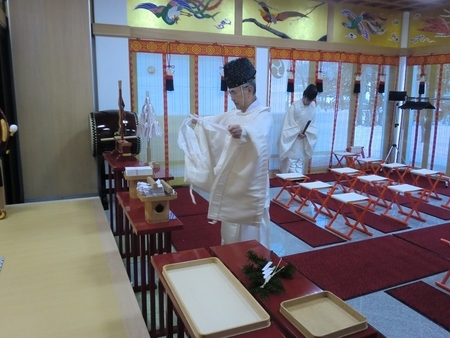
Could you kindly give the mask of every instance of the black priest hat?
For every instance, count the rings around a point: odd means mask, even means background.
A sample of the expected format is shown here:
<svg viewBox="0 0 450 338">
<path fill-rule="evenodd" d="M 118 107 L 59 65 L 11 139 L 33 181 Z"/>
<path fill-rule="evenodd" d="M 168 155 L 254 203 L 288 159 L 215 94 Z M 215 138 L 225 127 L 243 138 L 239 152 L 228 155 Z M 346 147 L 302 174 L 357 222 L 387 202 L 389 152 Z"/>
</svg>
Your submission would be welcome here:
<svg viewBox="0 0 450 338">
<path fill-rule="evenodd" d="M 248 58 L 239 58 L 229 62 L 224 65 L 224 75 L 226 84 L 228 88 L 234 88 L 242 85 L 255 78 L 256 70 Z"/>
<path fill-rule="evenodd" d="M 304 89 L 303 96 L 304 96 L 310 101 L 314 100 L 316 97 L 318 93 L 317 87 L 313 84 L 309 84 L 305 90 Z"/>
</svg>

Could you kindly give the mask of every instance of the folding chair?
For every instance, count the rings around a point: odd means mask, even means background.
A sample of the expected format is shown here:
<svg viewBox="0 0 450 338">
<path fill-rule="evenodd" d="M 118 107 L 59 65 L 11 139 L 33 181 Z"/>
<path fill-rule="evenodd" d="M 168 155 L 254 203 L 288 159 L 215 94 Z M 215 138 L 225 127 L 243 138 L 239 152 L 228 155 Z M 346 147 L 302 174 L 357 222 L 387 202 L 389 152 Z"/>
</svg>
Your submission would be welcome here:
<svg viewBox="0 0 450 338">
<path fill-rule="evenodd" d="M 388 187 L 392 194 L 392 200 L 383 213 L 381 213 L 382 216 L 397 220 L 406 225 L 411 217 L 421 221 L 426 221 L 421 215 L 418 209 L 419 205 L 423 200 L 425 196 L 426 192 L 422 188 L 407 184 L 399 184 L 397 185 L 392 185 Z M 398 201 L 399 198 L 402 194 L 406 197 L 410 203 L 411 207 L 409 212 L 405 211 L 404 209 Z M 403 219 L 387 214 L 392 207 L 395 203 L 398 208 L 398 213 L 407 216 Z M 412 194 L 419 194 L 417 196 Z"/>
<path fill-rule="evenodd" d="M 369 199 L 371 199 L 374 205 L 381 205 L 387 208 L 388 204 L 384 197 L 388 187 L 392 182 L 392 180 L 386 177 L 377 175 L 361 175 L 356 178 L 363 183 L 361 190 L 361 192 L 365 194 Z M 376 196 L 369 194 L 369 187 L 373 187 L 376 193 Z M 372 208 L 371 211 L 374 211 L 375 208 Z"/>
<path fill-rule="evenodd" d="M 366 213 L 369 209 L 372 203 L 368 197 L 352 192 L 349 193 L 335 194 L 331 195 L 331 197 L 337 205 L 337 211 L 325 227 L 327 229 L 347 239 L 347 240 L 351 240 L 351 236 L 354 231 L 357 230 L 372 237 L 373 234 L 368 230 L 366 226 L 362 221 Z M 345 233 L 332 227 L 333 224 L 339 214 L 343 216 L 345 223 L 351 229 L 346 233 Z M 345 213 L 341 213 L 342 208 L 347 205 L 349 207 L 354 217 L 355 221 L 351 221 Z M 357 209 L 361 209 L 360 213 Z"/>
<path fill-rule="evenodd" d="M 362 174 L 362 172 L 356 169 L 347 167 L 342 167 L 344 168 L 329 168 L 329 171 L 332 173 L 336 180 L 335 185 L 337 187 L 341 187 L 344 192 L 348 192 L 352 190 L 353 188 L 353 184 L 355 180 L 355 176 L 356 177 Z M 344 182 L 348 182 L 349 186 L 349 187 L 344 186 Z"/>
<path fill-rule="evenodd" d="M 450 277 L 450 268 L 447 273 L 445 275 L 442 281 L 437 281 L 436 284 L 437 285 L 447 291 L 450 292 L 450 286 L 446 285 L 447 282 Z M 441 238 L 441 241 L 449 245 L 450 247 L 450 241 L 449 241 L 445 239 Z"/>
<path fill-rule="evenodd" d="M 337 161 L 337 166 L 339 167 L 343 167 L 347 166 L 351 168 L 354 168 L 356 159 L 360 156 L 364 157 L 364 147 L 362 146 L 349 146 L 345 151 L 341 151 L 333 152 L 333 154 L 335 157 Z M 344 159 L 346 163 L 345 165 L 344 163 Z"/>
<path fill-rule="evenodd" d="M 384 176 L 389 177 L 395 173 L 395 175 L 398 179 L 398 181 L 396 182 L 403 184 L 404 182 L 404 177 L 408 171 L 410 167 L 408 165 L 400 163 L 385 163 L 381 164 L 382 169 L 386 169 L 388 170 L 386 174 Z"/>
<path fill-rule="evenodd" d="M 331 185 L 321 181 L 315 181 L 313 182 L 300 183 L 301 189 L 308 191 L 306 195 L 300 205 L 295 211 L 295 213 L 311 221 L 315 222 L 317 217 L 320 213 L 324 214 L 329 217 L 333 217 L 333 214 L 327 206 L 328 201 L 330 197 L 336 189 L 336 186 Z M 313 216 L 311 216 L 301 211 L 303 207 L 308 205 L 308 201 L 312 202 L 315 212 Z M 323 195 L 320 191 L 329 190 L 324 199 Z"/>
<path fill-rule="evenodd" d="M 277 173 L 276 176 L 278 180 L 282 183 L 282 187 L 276 196 L 271 200 L 274 202 L 288 209 L 294 200 L 300 203 L 305 199 L 300 196 L 300 186 L 298 182 L 305 181 L 309 178 L 303 174 L 293 173 Z M 286 192 L 290 195 L 289 199 L 287 203 L 284 203 L 280 198 L 283 192 Z"/>
<path fill-rule="evenodd" d="M 366 173 L 375 174 L 383 163 L 384 163 L 384 160 L 382 159 L 370 157 L 359 157 L 355 160 L 358 162 L 359 166 L 359 170 L 366 172 Z"/>
<path fill-rule="evenodd" d="M 435 191 L 438 183 L 439 183 L 444 173 L 438 171 L 426 169 L 410 169 L 409 171 L 411 175 L 413 175 L 414 179 L 412 185 L 418 185 L 420 177 L 425 177 L 429 183 L 429 187 L 424 189 L 426 193 L 426 201 L 428 201 L 430 197 L 440 200 L 442 199 Z"/>
</svg>

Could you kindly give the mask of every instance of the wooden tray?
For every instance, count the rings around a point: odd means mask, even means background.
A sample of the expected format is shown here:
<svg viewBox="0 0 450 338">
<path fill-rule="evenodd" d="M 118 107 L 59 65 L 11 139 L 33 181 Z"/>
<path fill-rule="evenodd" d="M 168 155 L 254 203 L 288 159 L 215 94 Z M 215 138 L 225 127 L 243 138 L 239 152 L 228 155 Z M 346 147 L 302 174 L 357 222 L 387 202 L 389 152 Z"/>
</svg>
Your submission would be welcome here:
<svg viewBox="0 0 450 338">
<path fill-rule="evenodd" d="M 164 265 L 163 274 L 191 328 L 196 337 L 214 338 L 227 337 L 264 328 L 270 326 L 270 317 L 267 313 L 248 291 L 225 266 L 218 258 L 212 257 L 179 263 Z"/>
<path fill-rule="evenodd" d="M 363 330 L 367 328 L 367 319 L 342 300 L 330 292 L 326 291 L 317 293 L 281 302 L 280 311 L 305 337 L 310 338 L 322 337 L 323 338 L 334 338 L 343 337 Z"/>
</svg>

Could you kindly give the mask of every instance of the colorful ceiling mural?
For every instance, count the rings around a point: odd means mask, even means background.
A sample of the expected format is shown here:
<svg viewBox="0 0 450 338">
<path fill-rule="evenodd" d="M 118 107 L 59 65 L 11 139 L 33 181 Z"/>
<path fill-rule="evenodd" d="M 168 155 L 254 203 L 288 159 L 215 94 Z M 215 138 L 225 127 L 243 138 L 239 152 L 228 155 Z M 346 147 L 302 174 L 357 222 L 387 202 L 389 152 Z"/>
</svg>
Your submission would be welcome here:
<svg viewBox="0 0 450 338">
<path fill-rule="evenodd" d="M 360 45 L 365 45 L 389 47 L 400 47 L 400 40 L 401 34 L 403 13 L 377 9 L 373 7 L 365 7 L 346 5 L 336 5 L 334 15 L 334 19 L 333 42 L 348 43 L 354 43 Z"/>
<path fill-rule="evenodd" d="M 321 1 L 295 0 L 243 0 L 242 17 L 235 20 L 235 0 L 151 0 L 154 2 L 142 2 L 142 0 L 127 0 L 128 26 L 137 27 L 235 35 L 235 27 L 242 28 L 242 36 L 251 36 L 316 41 L 331 41 L 337 43 L 355 44 L 363 46 L 400 47 L 403 13 L 370 7 L 338 3 L 334 4 L 332 38 L 327 37 L 328 25 L 328 3 Z M 450 4 L 449 6 L 430 10 L 410 13 L 410 22 L 408 36 L 408 48 L 434 45 L 448 45 L 450 41 Z"/>
<path fill-rule="evenodd" d="M 235 4 L 234 0 L 154 0 L 152 2 L 144 2 L 141 0 L 127 0 L 127 4 L 128 22 L 129 26 L 160 29 L 227 34 L 234 34 L 234 30 Z"/>
<path fill-rule="evenodd" d="M 440 9 L 436 9 L 427 11 L 416 12 L 412 12 L 410 18 L 410 27 L 409 32 L 408 47 L 412 48 L 415 47 L 421 47 L 433 45 L 448 45 L 450 42 L 450 5 Z"/>
<path fill-rule="evenodd" d="M 325 2 L 315 1 L 281 0 L 269 0 L 263 1 L 251 0 L 244 1 L 242 28 L 242 35 L 266 37 L 276 37 L 288 39 L 306 40 L 319 41 L 317 40 L 326 41 L 327 28 L 328 6 Z"/>
</svg>

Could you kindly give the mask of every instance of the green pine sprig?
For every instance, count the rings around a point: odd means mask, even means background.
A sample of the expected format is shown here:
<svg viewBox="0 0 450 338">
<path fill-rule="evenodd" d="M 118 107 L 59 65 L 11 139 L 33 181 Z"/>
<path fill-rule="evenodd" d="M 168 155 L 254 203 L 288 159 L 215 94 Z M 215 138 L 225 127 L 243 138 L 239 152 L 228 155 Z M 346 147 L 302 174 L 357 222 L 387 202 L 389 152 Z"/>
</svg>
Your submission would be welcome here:
<svg viewBox="0 0 450 338">
<path fill-rule="evenodd" d="M 250 250 L 246 253 L 249 263 L 243 266 L 242 270 L 244 274 L 250 281 L 248 289 L 252 294 L 257 294 L 261 300 L 265 300 L 272 294 L 280 294 L 286 291 L 282 283 L 282 279 L 292 279 L 296 268 L 290 263 L 282 267 L 278 267 L 274 276 L 264 285 L 265 281 L 262 271 L 263 267 L 268 263 L 268 260 L 261 256 L 258 256 L 254 251 Z"/>
</svg>

